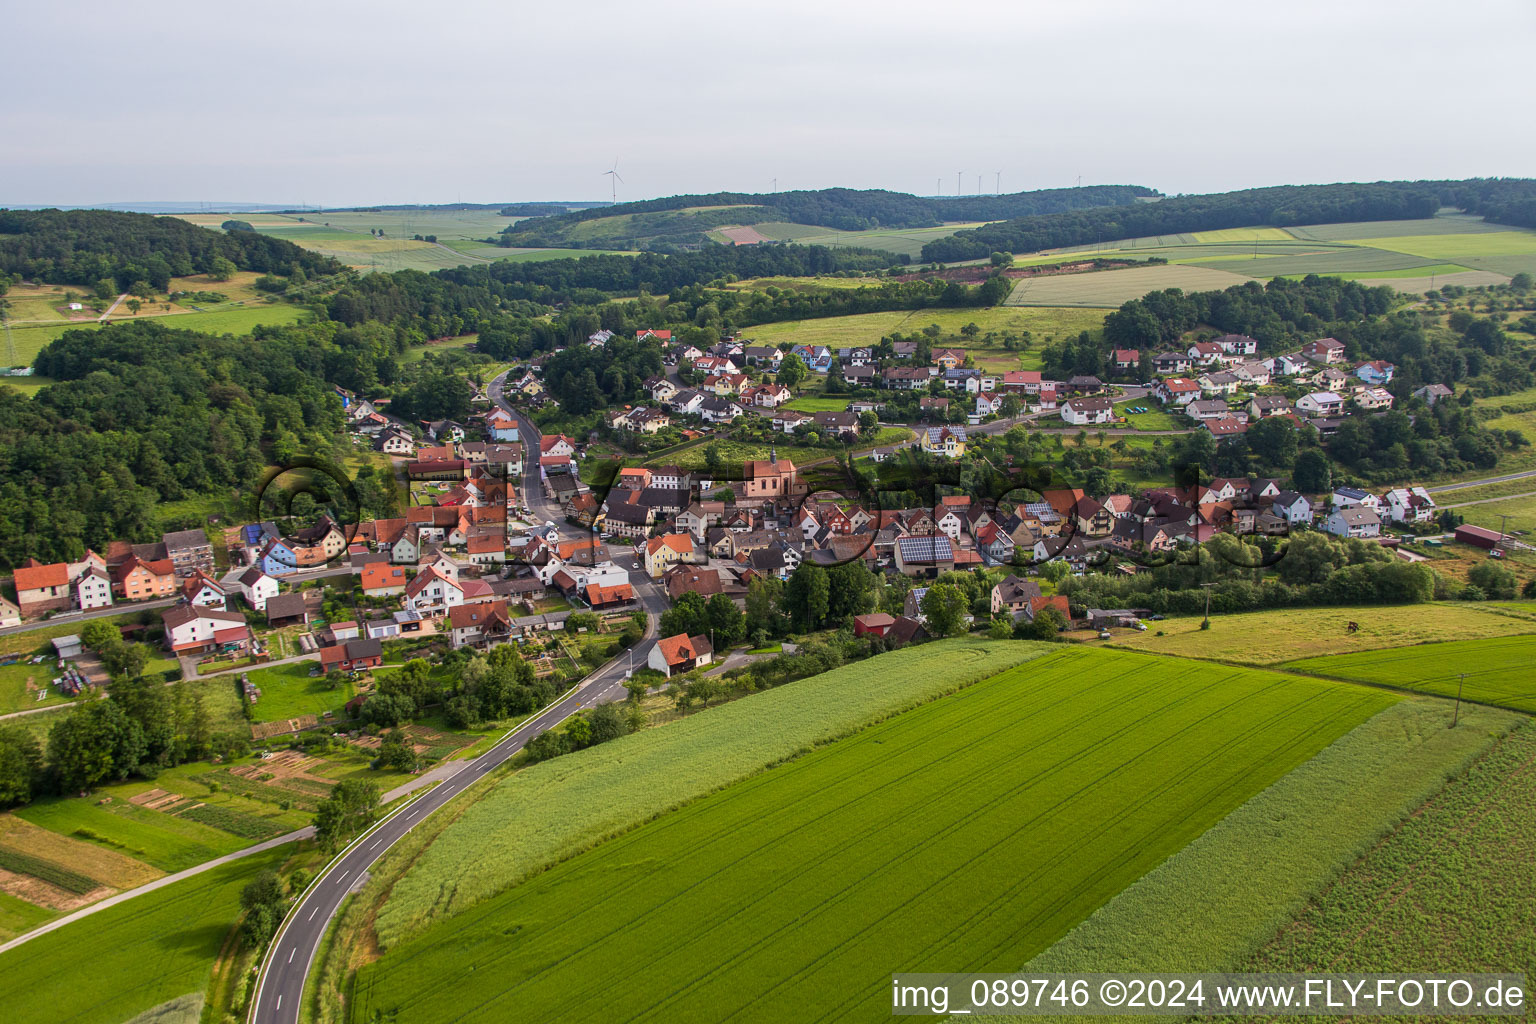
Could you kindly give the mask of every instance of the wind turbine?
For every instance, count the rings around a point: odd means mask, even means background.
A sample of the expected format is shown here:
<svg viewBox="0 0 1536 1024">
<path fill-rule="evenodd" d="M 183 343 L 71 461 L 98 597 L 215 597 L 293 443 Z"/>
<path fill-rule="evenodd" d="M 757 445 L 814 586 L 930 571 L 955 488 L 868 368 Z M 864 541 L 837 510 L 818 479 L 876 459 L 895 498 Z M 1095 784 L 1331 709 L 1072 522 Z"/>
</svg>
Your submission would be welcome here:
<svg viewBox="0 0 1536 1024">
<path fill-rule="evenodd" d="M 996 194 L 1000 195 L 1000 184 L 1001 168 L 995 172 L 996 179 L 995 188 Z"/>
<path fill-rule="evenodd" d="M 962 176 L 965 171 L 957 171 L 957 197 L 961 195 L 963 187 L 962 182 Z"/>
<path fill-rule="evenodd" d="M 616 184 L 624 181 L 617 171 L 618 158 L 616 158 L 612 169 L 607 172 L 603 172 L 604 176 L 609 176 L 612 190 L 612 205 L 616 205 Z"/>
</svg>

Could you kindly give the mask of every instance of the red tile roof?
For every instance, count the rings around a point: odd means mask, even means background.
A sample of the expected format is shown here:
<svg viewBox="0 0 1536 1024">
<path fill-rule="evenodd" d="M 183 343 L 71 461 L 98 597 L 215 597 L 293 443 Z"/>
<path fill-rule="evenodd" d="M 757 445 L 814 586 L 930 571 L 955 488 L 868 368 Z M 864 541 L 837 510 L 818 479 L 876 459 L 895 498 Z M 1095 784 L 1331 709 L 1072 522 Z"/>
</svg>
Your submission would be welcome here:
<svg viewBox="0 0 1536 1024">
<path fill-rule="evenodd" d="M 68 566 L 65 562 L 31 567 L 19 567 L 14 570 L 14 584 L 18 592 L 42 588 L 63 586 L 69 583 Z"/>
<path fill-rule="evenodd" d="M 671 637 L 662 639 L 657 642 L 657 646 L 661 651 L 668 666 L 676 665 L 704 654 L 713 654 L 708 638 L 702 635 L 690 637 L 684 633 Z"/>
</svg>

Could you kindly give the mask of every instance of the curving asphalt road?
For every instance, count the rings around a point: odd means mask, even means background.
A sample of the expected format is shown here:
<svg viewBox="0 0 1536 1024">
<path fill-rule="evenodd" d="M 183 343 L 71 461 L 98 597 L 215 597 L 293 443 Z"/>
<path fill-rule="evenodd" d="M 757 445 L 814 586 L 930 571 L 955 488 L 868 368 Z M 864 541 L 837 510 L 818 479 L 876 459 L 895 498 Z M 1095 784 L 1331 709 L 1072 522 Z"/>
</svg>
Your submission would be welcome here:
<svg viewBox="0 0 1536 1024">
<path fill-rule="evenodd" d="M 305 981 L 324 933 L 347 895 L 366 881 L 369 868 L 420 822 L 494 768 L 511 758 L 536 736 L 556 726 L 582 709 L 627 698 L 625 682 L 630 667 L 642 668 L 655 642 L 656 623 L 668 604 L 664 594 L 646 574 L 633 555 L 616 550 L 614 560 L 627 569 L 648 623 L 646 638 L 632 649 L 595 671 L 571 691 L 508 734 L 483 755 L 463 763 L 463 768 L 389 817 L 331 861 L 290 912 L 267 954 L 248 1018 L 252 1024 L 297 1024 Z M 550 506 L 535 483 L 524 497 L 532 514 L 555 522 L 564 533 L 574 537 L 586 534 L 565 524 L 559 510 Z M 520 421 L 533 466 L 537 466 L 538 432 L 501 394 L 502 377 L 492 383 L 492 398 Z"/>
</svg>

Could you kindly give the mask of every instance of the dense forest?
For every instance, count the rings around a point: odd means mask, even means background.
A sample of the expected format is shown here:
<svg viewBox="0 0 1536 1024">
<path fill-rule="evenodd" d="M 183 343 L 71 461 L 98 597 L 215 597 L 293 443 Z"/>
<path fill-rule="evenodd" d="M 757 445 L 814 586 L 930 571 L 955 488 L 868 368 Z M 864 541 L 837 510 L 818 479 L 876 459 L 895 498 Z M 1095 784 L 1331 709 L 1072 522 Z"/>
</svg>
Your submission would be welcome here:
<svg viewBox="0 0 1536 1024">
<path fill-rule="evenodd" d="M 891 253 L 815 246 L 738 247 L 716 246 L 704 251 L 668 256 L 645 254 L 635 257 L 606 255 L 521 263 L 501 262 L 426 273 L 409 271 L 370 275 L 351 281 L 328 300 L 330 318 L 353 325 L 369 320 L 392 321 L 401 316 L 436 320 L 443 329 L 438 334 L 453 334 L 453 317 L 466 324 L 492 309 L 516 308 L 528 313 L 532 307 L 514 305 L 519 302 L 552 305 L 601 303 L 611 297 L 666 293 L 710 281 L 769 276 L 799 276 L 885 269 L 897 259 Z"/>
<path fill-rule="evenodd" d="M 325 380 L 344 373 L 359 348 L 377 341 L 331 324 L 261 330 L 245 339 L 174 330 L 153 322 L 121 322 L 97 331 L 70 331 L 48 346 L 37 359 L 38 371 L 59 381 L 30 397 L 0 385 L 0 565 L 14 566 L 30 556 L 45 560 L 78 559 L 88 547 L 101 551 L 112 538 L 144 541 L 159 538 L 156 504 L 212 494 L 251 493 L 271 457 L 278 462 L 300 454 L 345 453 L 343 408 Z M 364 493 L 365 506 L 380 499 Z"/>
<path fill-rule="evenodd" d="M 577 211 L 507 228 L 499 242 L 507 246 L 558 246 L 625 249 L 632 243 L 702 244 L 704 230 L 725 225 L 746 225 L 780 221 L 854 231 L 876 228 L 908 228 L 931 227 L 954 221 L 997 220 L 1132 203 L 1158 194 L 1154 189 L 1127 185 L 1051 189 L 1008 194 L 934 198 L 880 190 L 830 189 L 763 194 L 727 193 L 676 196 Z M 620 216 L 631 218 L 620 232 L 594 240 L 582 238 L 571 229 L 582 222 Z M 727 207 L 684 214 L 678 211 L 709 207 Z"/>
<path fill-rule="evenodd" d="M 117 290 L 126 290 L 142 280 L 158 291 L 167 291 L 170 279 L 214 271 L 216 259 L 226 260 L 239 270 L 289 275 L 298 268 L 308 276 L 335 274 L 344 268 L 333 259 L 301 248 L 285 240 L 248 231 L 215 232 L 177 218 L 94 210 L 52 210 L 30 211 L 0 210 L 0 273 L 51 283 L 93 286 L 104 280 L 113 282 Z"/>
<path fill-rule="evenodd" d="M 1385 182 L 1381 183 L 1267 187 L 1219 194 L 1171 197 L 1157 202 L 1027 217 L 969 230 L 925 244 L 922 259 L 943 262 L 983 258 L 995 251 L 1022 253 L 1057 247 L 1094 244 L 1124 238 L 1175 234 L 1256 225 L 1280 226 L 1340 222 L 1428 218 L 1441 207 L 1440 187 L 1462 183 L 1435 182 Z"/>
</svg>

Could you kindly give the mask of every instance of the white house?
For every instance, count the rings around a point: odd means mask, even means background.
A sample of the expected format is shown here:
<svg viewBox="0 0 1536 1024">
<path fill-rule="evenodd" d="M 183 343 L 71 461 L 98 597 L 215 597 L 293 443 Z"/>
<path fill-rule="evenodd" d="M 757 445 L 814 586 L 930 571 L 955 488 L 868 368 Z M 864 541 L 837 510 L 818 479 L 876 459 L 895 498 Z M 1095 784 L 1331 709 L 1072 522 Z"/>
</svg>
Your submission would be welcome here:
<svg viewBox="0 0 1536 1024">
<path fill-rule="evenodd" d="M 1331 498 L 1332 504 L 1336 507 L 1346 508 L 1351 507 L 1367 507 L 1373 510 L 1379 510 L 1380 500 L 1377 495 L 1362 489 L 1348 486 L 1337 486 L 1332 494 Z"/>
<path fill-rule="evenodd" d="M 1311 523 L 1313 516 L 1313 508 L 1310 500 L 1298 492 L 1286 490 L 1281 492 L 1273 498 L 1272 513 L 1292 525 L 1305 525 Z"/>
<path fill-rule="evenodd" d="M 264 611 L 269 598 L 277 595 L 280 589 L 278 581 L 265 573 L 258 567 L 253 565 L 238 577 L 237 585 L 247 604 L 256 611 Z"/>
<path fill-rule="evenodd" d="M 1436 503 L 1423 486 L 1390 489 L 1385 496 L 1386 512 L 1392 521 L 1402 523 L 1419 523 L 1433 520 L 1437 508 Z"/>
<path fill-rule="evenodd" d="M 1342 412 L 1344 404 L 1343 398 L 1332 391 L 1320 391 L 1308 393 L 1297 400 L 1296 407 L 1298 411 L 1314 416 L 1335 416 Z"/>
<path fill-rule="evenodd" d="M 1114 418 L 1113 404 L 1109 398 L 1089 396 L 1070 399 L 1063 403 L 1060 409 L 1060 415 L 1063 421 L 1073 425 L 1084 425 L 1105 424 L 1113 422 Z"/>
<path fill-rule="evenodd" d="M 87 610 L 110 606 L 112 602 L 112 591 L 110 578 L 104 569 L 93 565 L 87 569 L 73 581 L 72 587 L 75 606 L 82 610 Z"/>
<path fill-rule="evenodd" d="M 1370 508 L 1360 506 L 1347 508 L 1334 508 L 1325 520 L 1322 527 L 1325 531 L 1341 537 L 1364 538 L 1378 537 L 1380 533 L 1381 520 L 1376 511 Z"/>
<path fill-rule="evenodd" d="M 458 581 L 442 575 L 434 568 L 430 567 L 412 579 L 406 588 L 404 602 L 405 608 L 426 614 L 439 615 L 444 613 L 450 608 L 461 605 L 464 601 L 463 587 Z"/>
</svg>

